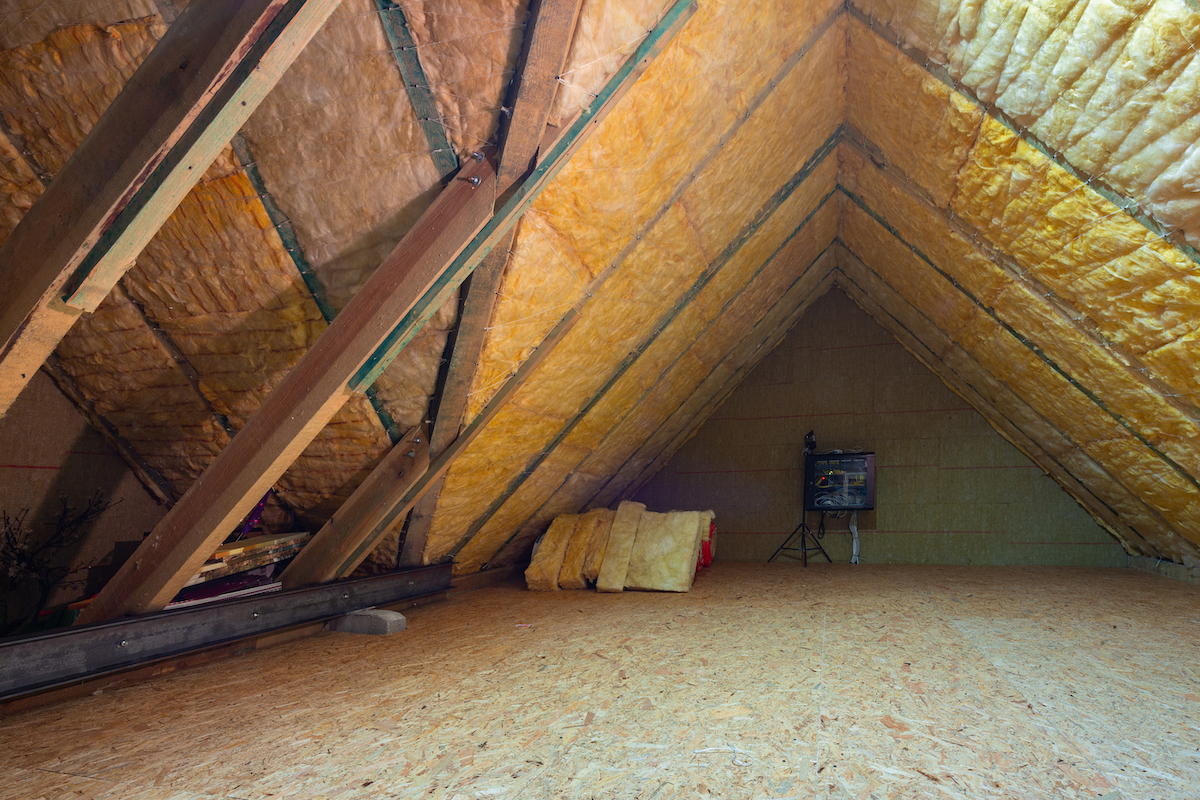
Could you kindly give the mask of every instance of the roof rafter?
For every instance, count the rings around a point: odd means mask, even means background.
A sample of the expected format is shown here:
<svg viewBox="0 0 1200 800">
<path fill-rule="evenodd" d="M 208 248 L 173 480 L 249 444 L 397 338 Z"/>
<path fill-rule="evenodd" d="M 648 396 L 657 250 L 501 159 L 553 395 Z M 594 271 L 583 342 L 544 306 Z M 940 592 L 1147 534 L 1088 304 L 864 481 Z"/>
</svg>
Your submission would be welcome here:
<svg viewBox="0 0 1200 800">
<path fill-rule="evenodd" d="M 232 528 L 354 392 L 369 386 L 535 199 L 695 11 L 695 0 L 679 0 L 607 83 L 589 108 L 548 148 L 547 154 L 498 213 L 492 214 L 496 175 L 490 161 L 472 162 L 453 180 L 320 338 L 265 400 L 261 407 L 180 500 L 80 617 L 85 622 L 159 609 L 167 603 Z"/>
<path fill-rule="evenodd" d="M 573 309 L 509 379 L 470 425 L 431 461 L 429 440 L 421 426 L 415 428 L 385 458 L 301 552 L 280 578 L 287 589 L 349 576 L 395 525 L 444 475 L 450 465 L 469 445 L 562 339 L 580 317 Z"/>
<path fill-rule="evenodd" d="M 502 195 L 529 170 L 545 135 L 549 114 L 574 35 L 582 0 L 532 0 L 520 58 L 504 104 L 509 113 L 501 113 L 499 139 L 501 148 L 497 184 L 497 195 Z M 465 286 L 466 295 L 454 337 L 447 373 L 435 414 L 430 445 L 435 458 L 459 436 L 467 406 L 470 389 L 479 364 L 496 297 L 517 227 L 513 227 L 476 269 Z M 406 534 L 400 560 L 401 565 L 419 565 L 443 481 L 440 477 L 416 505 Z"/>
<path fill-rule="evenodd" d="M 7 289 L 0 311 L 0 415 L 4 412 L 80 315 L 96 308 L 238 129 L 341 0 L 254 0 L 237 4 L 192 3 L 170 27 L 65 166 L 0 248 L 0 277 Z"/>
<path fill-rule="evenodd" d="M 666 311 L 637 348 L 623 359 L 606 382 L 597 393 L 559 432 L 552 441 L 533 457 L 497 498 L 475 519 L 445 556 L 451 558 L 458 555 L 510 497 L 514 495 L 619 380 L 651 346 L 670 324 L 721 270 L 726 266 L 753 235 L 836 148 L 841 136 L 840 129 L 832 134 L 822 145 L 781 188 L 765 201 L 753 218 L 724 250 L 709 263 L 683 295 Z M 589 289 L 591 295 L 597 294 L 598 278 Z M 669 200 L 663 212 L 673 203 Z"/>
</svg>

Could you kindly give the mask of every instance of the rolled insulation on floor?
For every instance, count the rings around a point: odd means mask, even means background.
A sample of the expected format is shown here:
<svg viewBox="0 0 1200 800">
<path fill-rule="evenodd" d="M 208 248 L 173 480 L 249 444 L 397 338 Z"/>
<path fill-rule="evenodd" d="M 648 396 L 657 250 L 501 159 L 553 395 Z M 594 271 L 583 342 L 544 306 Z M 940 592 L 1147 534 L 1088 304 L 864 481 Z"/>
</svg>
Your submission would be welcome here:
<svg viewBox="0 0 1200 800">
<path fill-rule="evenodd" d="M 589 538 L 583 568 L 583 576 L 589 585 L 594 585 L 598 577 L 607 549 L 616 512 L 608 509 L 596 509 L 589 512 L 586 516 L 596 515 L 596 520 L 592 527 L 592 534 Z"/>
<path fill-rule="evenodd" d="M 615 512 L 607 547 L 597 580 L 597 590 L 603 592 L 623 592 L 630 559 L 642 515 L 645 510 L 645 504 L 629 501 L 622 501 Z"/>
<path fill-rule="evenodd" d="M 693 581 L 700 544 L 700 512 L 679 512 L 663 513 L 645 512 L 642 516 L 631 555 L 625 583 L 625 589 L 685 592 L 690 590 Z"/>
<path fill-rule="evenodd" d="M 559 587 L 559 576 L 567 549 L 581 515 L 562 515 L 555 519 L 543 537 L 525 574 L 527 585 L 530 590 L 541 591 L 557 591 Z"/>
<path fill-rule="evenodd" d="M 587 580 L 584 575 L 584 566 L 591 541 L 599 528 L 611 526 L 611 519 L 606 519 L 603 513 L 605 509 L 597 509 L 586 513 L 580 517 L 568 546 L 559 575 L 558 581 L 560 589 L 583 589 L 587 587 Z"/>
</svg>

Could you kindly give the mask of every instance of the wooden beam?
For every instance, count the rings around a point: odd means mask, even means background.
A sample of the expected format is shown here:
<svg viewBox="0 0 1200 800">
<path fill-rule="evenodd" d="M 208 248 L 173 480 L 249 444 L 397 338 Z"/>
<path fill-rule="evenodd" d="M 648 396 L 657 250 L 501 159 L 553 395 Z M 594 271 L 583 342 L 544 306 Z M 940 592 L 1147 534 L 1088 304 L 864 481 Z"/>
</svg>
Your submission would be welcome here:
<svg viewBox="0 0 1200 800">
<path fill-rule="evenodd" d="M 367 536 L 379 521 L 390 499 L 410 487 L 426 473 L 430 463 L 429 440 L 423 425 L 409 430 L 327 522 L 285 570 L 280 579 L 287 589 L 328 581 L 337 577 L 337 569 Z"/>
<path fill-rule="evenodd" d="M 425 441 L 413 442 L 414 446 L 398 445 L 361 485 L 280 577 L 287 589 L 348 576 L 377 545 L 387 533 L 435 484 L 439 484 L 449 467 L 532 374 L 581 317 L 573 308 L 507 381 L 466 429 L 430 463 L 428 455 L 429 446 Z M 415 468 L 397 471 L 396 464 L 409 464 L 404 460 L 408 453 L 414 453 Z M 422 440 L 428 439 L 419 434 L 415 438 Z"/>
<path fill-rule="evenodd" d="M 529 172 L 542 140 L 548 117 L 559 85 L 558 81 L 566 62 L 583 0 L 531 0 L 521 54 L 504 106 L 510 113 L 501 115 L 500 126 L 501 158 L 497 186 L 499 194 L 504 194 L 516 181 Z"/>
<path fill-rule="evenodd" d="M 435 455 L 441 454 L 459 435 L 469 399 L 470 388 L 478 366 L 501 278 L 504 271 L 515 230 L 516 225 L 472 274 L 466 289 L 466 296 L 458 324 L 446 377 L 433 421 L 431 448 Z M 424 547 L 444 480 L 440 477 L 413 507 L 400 555 L 399 566 L 415 566 L 421 563 Z"/>
<path fill-rule="evenodd" d="M 82 614 L 82 621 L 95 621 L 131 613 L 142 613 L 163 608 L 239 521 L 346 402 L 351 392 L 346 383 L 374 352 L 396 320 L 403 319 L 490 216 L 495 173 L 486 159 L 452 182 L 304 356 L 268 396 L 257 411 Z"/>
<path fill-rule="evenodd" d="M 494 217 L 495 173 L 490 161 L 469 162 L 300 361 L 96 598 L 79 620 L 89 622 L 156 610 L 164 606 L 264 492 L 271 486 L 352 394 L 370 385 L 536 198 L 695 10 L 694 0 L 679 0 L 620 70 L 612 76 L 593 103 L 548 150 L 546 156 Z"/>
<path fill-rule="evenodd" d="M 44 193 L 0 248 L 0 282 L 6 287 L 0 306 L 0 415 L 6 411 L 32 375 L 82 313 L 94 310 L 341 0 L 248 0 L 238 3 L 193 3 L 178 17 Z"/>
<path fill-rule="evenodd" d="M 570 48 L 583 0 L 531 0 L 521 54 L 504 103 L 499 135 L 501 151 L 497 182 L 497 192 L 503 195 L 516 181 L 528 173 L 545 136 L 547 120 Z M 466 297 L 455 335 L 447 375 L 436 410 L 431 445 L 435 457 L 458 436 L 466 411 L 470 389 L 477 370 L 498 291 L 516 229 L 515 225 L 473 273 L 466 287 Z M 440 478 L 414 507 L 400 557 L 400 565 L 419 565 L 443 482 Z"/>
</svg>

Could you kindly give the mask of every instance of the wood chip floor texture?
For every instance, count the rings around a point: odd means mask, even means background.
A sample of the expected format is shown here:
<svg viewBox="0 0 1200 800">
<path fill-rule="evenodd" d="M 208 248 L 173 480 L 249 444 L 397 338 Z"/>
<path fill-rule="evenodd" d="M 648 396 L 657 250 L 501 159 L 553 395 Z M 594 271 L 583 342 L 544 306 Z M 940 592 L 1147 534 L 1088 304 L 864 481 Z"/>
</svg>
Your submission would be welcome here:
<svg viewBox="0 0 1200 800">
<path fill-rule="evenodd" d="M 690 594 L 562 592 L 533 594 L 514 582 L 411 611 L 408 631 L 386 638 L 329 633 L 0 720 L 0 798 L 187 800 L 194 798 L 439 798 L 465 800 L 532 798 L 1145 798 L 1200 798 L 1200 587 L 1123 569 L 764 565 L 721 563 L 700 574 Z"/>
</svg>

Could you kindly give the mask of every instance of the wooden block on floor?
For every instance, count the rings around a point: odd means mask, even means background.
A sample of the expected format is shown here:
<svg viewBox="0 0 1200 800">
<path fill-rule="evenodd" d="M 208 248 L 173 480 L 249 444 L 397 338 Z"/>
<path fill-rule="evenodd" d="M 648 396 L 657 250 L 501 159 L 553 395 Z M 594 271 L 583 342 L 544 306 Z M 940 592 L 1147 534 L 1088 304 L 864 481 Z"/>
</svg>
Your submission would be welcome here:
<svg viewBox="0 0 1200 800">
<path fill-rule="evenodd" d="M 385 635 L 405 630 L 407 626 L 407 619 L 399 612 L 376 608 L 371 608 L 358 611 L 330 620 L 326 624 L 326 630 L 350 633 L 373 635 Z"/>
</svg>

